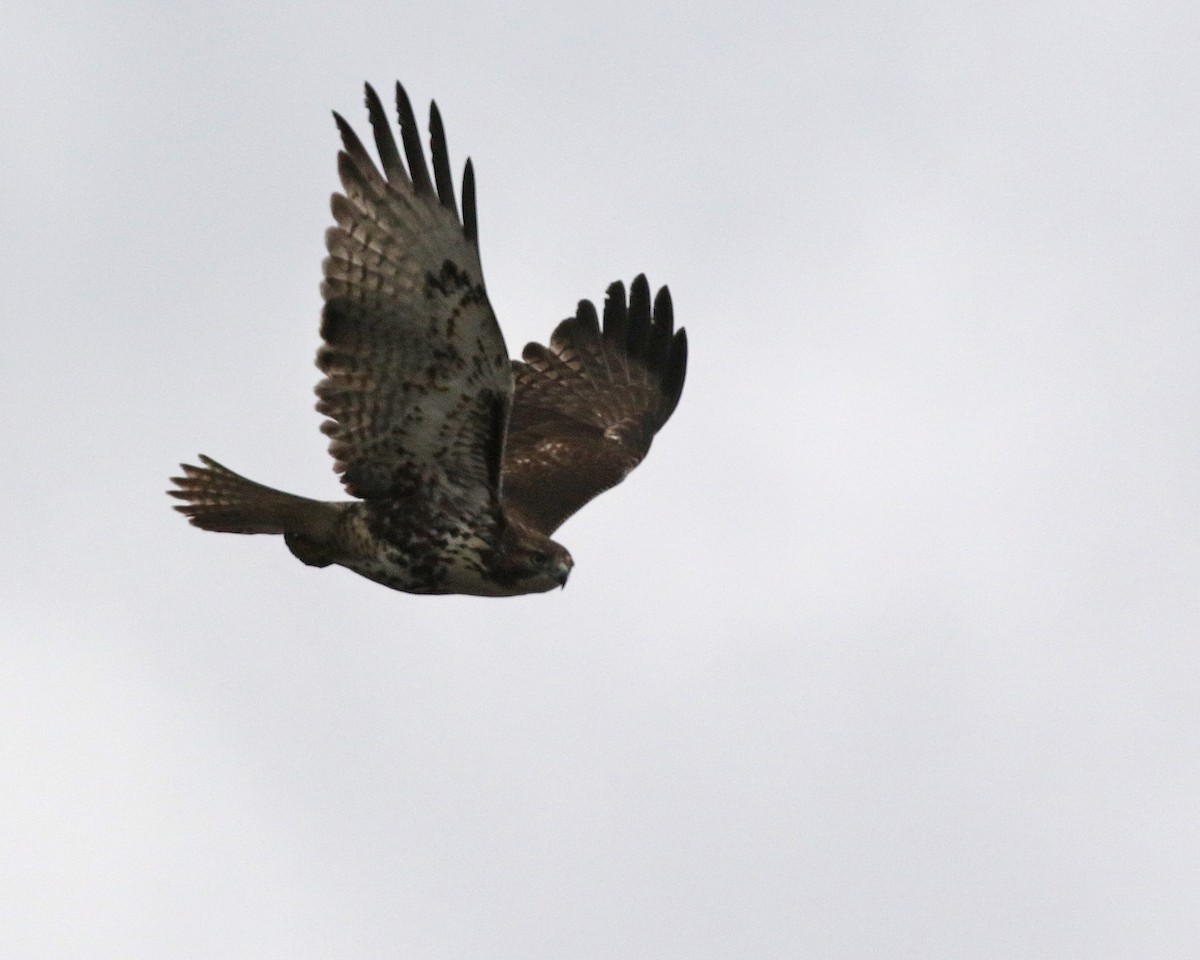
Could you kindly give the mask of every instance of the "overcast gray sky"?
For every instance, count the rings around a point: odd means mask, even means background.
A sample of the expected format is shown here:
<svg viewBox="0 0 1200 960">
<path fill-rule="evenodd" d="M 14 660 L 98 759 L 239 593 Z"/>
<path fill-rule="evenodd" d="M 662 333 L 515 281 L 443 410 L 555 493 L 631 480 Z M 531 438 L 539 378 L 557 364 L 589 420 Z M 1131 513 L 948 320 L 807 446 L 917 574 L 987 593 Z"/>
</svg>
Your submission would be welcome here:
<svg viewBox="0 0 1200 960">
<path fill-rule="evenodd" d="M 1193 958 L 1200 954 L 1200 420 L 1200 10 L 1191 2 L 592 4 L 19 2 L 7 5 L 0 49 L 0 261 L 7 296 L 0 378 L 4 443 L 0 649 L 0 954 L 21 960 L 164 958 L 553 958 Z M 162 492 L 177 463 L 202 451 L 259 480 L 312 496 L 340 496 L 313 406 L 319 270 L 338 145 L 331 108 L 365 129 L 360 86 L 366 79 L 442 107 L 455 168 L 474 157 L 487 288 L 514 353 L 617 278 L 669 283 L 693 349 L 685 396 L 642 469 L 560 531 L 577 564 L 567 591 L 513 600 L 414 597 L 294 561 L 278 539 L 207 535 L 184 524 Z"/>
</svg>

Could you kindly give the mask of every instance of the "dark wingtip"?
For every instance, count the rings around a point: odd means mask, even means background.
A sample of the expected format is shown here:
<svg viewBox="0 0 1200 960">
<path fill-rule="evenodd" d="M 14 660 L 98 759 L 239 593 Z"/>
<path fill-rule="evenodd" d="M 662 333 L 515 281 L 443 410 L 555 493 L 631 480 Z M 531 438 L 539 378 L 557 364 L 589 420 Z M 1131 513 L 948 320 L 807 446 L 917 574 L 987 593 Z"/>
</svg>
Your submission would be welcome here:
<svg viewBox="0 0 1200 960">
<path fill-rule="evenodd" d="M 415 116 L 408 96 L 402 84 L 397 80 L 396 87 L 396 102 L 400 125 L 402 141 L 414 190 L 419 195 L 432 195 L 434 190 L 425 160 Z"/>
<path fill-rule="evenodd" d="M 578 302 L 575 320 L 579 331 L 585 331 L 590 338 L 598 338 L 600 334 L 600 322 L 596 308 L 592 301 L 587 299 L 583 299 Z"/>
<path fill-rule="evenodd" d="M 362 147 L 361 142 L 349 124 L 341 114 L 336 111 L 332 111 L 333 116 L 345 151 L 350 153 L 354 152 L 356 148 L 361 151 Z"/>
<path fill-rule="evenodd" d="M 628 318 L 625 286 L 621 281 L 614 281 L 607 289 L 603 313 L 603 334 L 608 339 L 620 343 L 624 343 L 626 335 Z"/>
<path fill-rule="evenodd" d="M 669 399 L 669 407 L 663 421 L 672 414 L 679 401 L 686 376 L 688 353 L 688 343 L 685 329 L 682 328 L 672 337 L 666 371 L 663 381 L 663 389 Z"/>
<path fill-rule="evenodd" d="M 649 285 L 645 274 L 639 274 L 631 283 L 628 310 L 627 349 L 631 356 L 637 357 L 641 355 L 650 334 L 651 324 L 651 305 Z"/>
<path fill-rule="evenodd" d="M 578 302 L 576 314 L 561 321 L 553 331 L 550 342 L 558 349 L 569 345 L 577 349 L 600 338 L 601 334 L 600 325 L 595 306 L 589 300 L 583 299 Z"/>
<path fill-rule="evenodd" d="M 664 328 L 668 334 L 672 333 L 674 325 L 673 310 L 673 303 L 668 286 L 664 285 L 659 290 L 655 298 L 653 310 L 655 326 Z"/>
<path fill-rule="evenodd" d="M 385 111 L 378 95 L 370 83 L 365 83 L 364 88 L 364 99 L 385 177 L 390 181 L 404 183 L 408 181 L 407 172 L 404 167 Z"/>
<path fill-rule="evenodd" d="M 660 373 L 669 352 L 674 328 L 673 307 L 668 287 L 664 286 L 658 292 L 654 300 L 653 313 L 653 320 L 645 350 L 646 363 L 652 369 Z"/>
<path fill-rule="evenodd" d="M 453 180 L 450 166 L 444 126 L 436 101 L 431 101 L 430 112 L 431 153 L 438 196 L 443 207 L 458 215 L 454 192 Z"/>
<path fill-rule="evenodd" d="M 467 158 L 464 169 L 462 188 L 463 224 L 465 237 L 469 242 L 478 245 L 478 226 L 476 206 L 476 190 L 472 159 Z"/>
</svg>

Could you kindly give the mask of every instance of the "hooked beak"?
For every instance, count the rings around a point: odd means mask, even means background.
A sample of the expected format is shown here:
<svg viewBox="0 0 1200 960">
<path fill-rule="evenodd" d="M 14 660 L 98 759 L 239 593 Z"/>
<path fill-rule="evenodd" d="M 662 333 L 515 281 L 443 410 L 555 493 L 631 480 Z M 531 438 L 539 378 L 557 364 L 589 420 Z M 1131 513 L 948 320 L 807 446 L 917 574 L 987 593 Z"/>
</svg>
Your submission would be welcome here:
<svg viewBox="0 0 1200 960">
<path fill-rule="evenodd" d="M 565 563 L 560 566 L 557 580 L 560 586 L 560 589 L 564 589 L 566 585 L 573 565 L 570 563 Z"/>
</svg>

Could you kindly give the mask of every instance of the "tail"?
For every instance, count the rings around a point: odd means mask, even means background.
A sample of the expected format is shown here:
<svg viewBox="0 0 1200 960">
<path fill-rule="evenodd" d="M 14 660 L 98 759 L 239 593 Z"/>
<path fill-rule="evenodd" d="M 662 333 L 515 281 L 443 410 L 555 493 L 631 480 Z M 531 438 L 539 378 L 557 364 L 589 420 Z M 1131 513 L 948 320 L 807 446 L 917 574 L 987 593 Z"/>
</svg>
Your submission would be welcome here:
<svg viewBox="0 0 1200 960">
<path fill-rule="evenodd" d="M 185 476 L 171 478 L 178 489 L 168 490 L 168 494 L 187 502 L 174 508 L 187 516 L 192 524 L 205 530 L 245 534 L 269 534 L 284 535 L 289 547 L 298 558 L 311 565 L 325 566 L 334 561 L 331 549 L 337 521 L 345 508 L 344 504 L 319 501 L 297 496 L 250 481 L 204 455 L 199 455 L 204 467 L 181 464 Z"/>
</svg>

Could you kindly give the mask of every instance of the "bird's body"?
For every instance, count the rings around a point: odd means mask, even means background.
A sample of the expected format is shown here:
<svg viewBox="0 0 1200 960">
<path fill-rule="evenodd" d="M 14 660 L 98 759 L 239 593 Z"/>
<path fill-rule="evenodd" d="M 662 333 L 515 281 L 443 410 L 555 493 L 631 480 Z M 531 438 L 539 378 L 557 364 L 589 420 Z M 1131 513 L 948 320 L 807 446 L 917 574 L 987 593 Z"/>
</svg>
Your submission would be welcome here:
<svg viewBox="0 0 1200 960">
<path fill-rule="evenodd" d="M 685 332 L 674 332 L 670 296 L 664 287 L 651 305 L 649 284 L 639 275 L 627 295 L 622 283 L 610 285 L 601 323 L 589 300 L 555 329 L 549 347 L 529 343 L 521 361 L 510 361 L 481 277 L 471 161 L 464 172 L 462 221 L 457 212 L 440 114 L 431 107 L 433 179 L 429 177 L 408 97 L 397 84 L 397 102 L 406 168 L 378 98 L 368 85 L 366 101 L 382 166 L 381 174 L 348 124 L 335 114 L 344 145 L 338 164 L 345 193 L 333 195 L 335 226 L 328 231 L 319 366 L 326 376 L 316 388 L 335 466 L 354 501 L 326 502 L 299 497 L 249 481 L 204 456 L 204 466 L 186 465 L 171 494 L 188 502 L 179 507 L 197 527 L 224 532 L 282 534 L 294 555 L 311 566 L 341 565 L 393 589 L 422 594 L 520 595 L 564 585 L 572 564 L 569 553 L 549 537 L 565 519 L 636 466 L 677 404 L 686 371 Z"/>
</svg>

